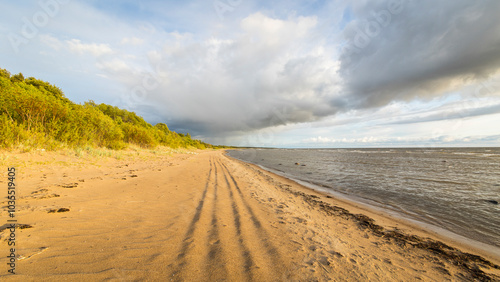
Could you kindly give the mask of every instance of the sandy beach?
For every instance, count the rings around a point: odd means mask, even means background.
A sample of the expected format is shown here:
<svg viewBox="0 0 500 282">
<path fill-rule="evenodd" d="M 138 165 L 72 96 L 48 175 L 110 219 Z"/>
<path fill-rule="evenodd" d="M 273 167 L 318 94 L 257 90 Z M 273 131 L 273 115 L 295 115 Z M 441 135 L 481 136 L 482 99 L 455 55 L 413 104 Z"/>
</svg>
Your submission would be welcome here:
<svg viewBox="0 0 500 282">
<path fill-rule="evenodd" d="M 2 172 L 0 182 L 2 197 L 1 260 L 0 281 L 306 281 L 415 281 L 500 280 L 500 257 L 477 252 L 412 226 L 362 207 L 310 189 L 254 166 L 226 157 L 224 151 L 203 151 L 172 153 L 134 152 L 119 158 L 64 154 L 51 152 L 1 153 Z M 16 266 L 14 275 L 8 273 L 9 238 L 7 203 L 7 167 L 15 166 L 18 172 L 16 182 L 17 195 Z"/>
</svg>

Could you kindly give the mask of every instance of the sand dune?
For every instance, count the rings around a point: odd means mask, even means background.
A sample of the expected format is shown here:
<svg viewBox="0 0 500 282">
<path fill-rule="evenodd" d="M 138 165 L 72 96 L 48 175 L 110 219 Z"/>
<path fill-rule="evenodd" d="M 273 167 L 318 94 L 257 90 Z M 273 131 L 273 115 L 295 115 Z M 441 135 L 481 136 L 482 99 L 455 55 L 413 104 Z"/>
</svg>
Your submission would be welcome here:
<svg viewBox="0 0 500 282">
<path fill-rule="evenodd" d="M 82 281 L 96 280 L 129 281 L 318 281 L 335 280 L 357 281 L 362 280 L 384 281 L 500 279 L 497 257 L 489 261 L 459 251 L 426 238 L 406 235 L 413 230 L 397 222 L 374 215 L 377 221 L 359 214 L 360 208 L 310 190 L 291 181 L 227 157 L 220 151 L 200 151 L 196 154 L 156 155 L 144 154 L 134 159 L 84 159 L 59 155 L 55 153 L 21 154 L 10 160 L 19 166 L 18 222 L 26 227 L 17 231 L 17 275 L 8 275 L 6 263 L 0 268 L 0 279 L 4 281 L 50 281 L 59 280 Z M 7 263 L 7 230 L 2 230 L 1 255 Z M 0 184 L 6 185 L 6 173 Z"/>
</svg>

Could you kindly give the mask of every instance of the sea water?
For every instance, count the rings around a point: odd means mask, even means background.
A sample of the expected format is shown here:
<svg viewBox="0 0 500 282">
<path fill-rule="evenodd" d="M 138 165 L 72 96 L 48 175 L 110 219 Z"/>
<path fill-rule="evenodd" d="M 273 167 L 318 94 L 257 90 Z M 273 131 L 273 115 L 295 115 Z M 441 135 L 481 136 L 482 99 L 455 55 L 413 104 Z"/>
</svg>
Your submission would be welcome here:
<svg viewBox="0 0 500 282">
<path fill-rule="evenodd" d="M 363 202 L 419 222 L 443 228 L 456 234 L 490 245 L 500 247 L 500 172 L 500 148 L 407 148 L 385 149 L 256 149 L 232 150 L 227 153 L 231 156 L 279 172 L 288 177 L 313 184 L 328 190 L 354 197 Z"/>
</svg>

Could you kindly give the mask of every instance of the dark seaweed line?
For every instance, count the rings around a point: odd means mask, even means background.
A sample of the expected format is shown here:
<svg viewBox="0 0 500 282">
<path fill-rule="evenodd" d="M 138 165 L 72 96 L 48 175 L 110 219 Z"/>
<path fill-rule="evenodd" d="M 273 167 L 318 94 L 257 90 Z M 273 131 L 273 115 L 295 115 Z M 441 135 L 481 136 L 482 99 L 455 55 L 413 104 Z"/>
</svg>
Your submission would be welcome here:
<svg viewBox="0 0 500 282">
<path fill-rule="evenodd" d="M 255 264 L 254 263 L 251 252 L 246 245 L 243 239 L 241 228 L 240 214 L 238 205 L 236 203 L 232 189 L 226 174 L 221 168 L 228 189 L 231 202 L 232 211 L 234 219 L 234 223 L 236 228 L 236 233 L 241 253 L 245 260 L 244 265 L 244 271 L 247 276 L 247 281 L 253 281 L 253 276 L 251 271 L 251 267 Z M 218 163 L 222 168 L 222 166 L 219 159 Z"/>
<path fill-rule="evenodd" d="M 402 247 L 409 246 L 416 248 L 423 249 L 433 253 L 457 266 L 461 267 L 471 276 L 470 278 L 481 281 L 496 281 L 500 279 L 496 276 L 492 277 L 481 270 L 478 266 L 479 265 L 500 269 L 500 266 L 496 265 L 485 259 L 479 256 L 463 252 L 438 241 L 428 238 L 424 238 L 414 235 L 408 235 L 396 230 L 386 230 L 381 226 L 376 224 L 372 218 L 362 214 L 353 214 L 343 208 L 329 204 L 320 200 L 318 196 L 312 195 L 297 191 L 292 190 L 289 185 L 276 181 L 259 170 L 245 163 L 244 164 L 249 168 L 256 172 L 267 180 L 271 184 L 291 194 L 302 197 L 303 200 L 313 207 L 315 207 L 329 215 L 351 219 L 358 224 L 361 229 L 367 229 L 377 236 L 385 238 L 388 240 L 393 240 Z"/>
<path fill-rule="evenodd" d="M 250 217 L 258 233 L 260 233 L 259 239 L 261 240 L 267 250 L 268 254 L 272 259 L 275 264 L 283 264 L 281 257 L 276 247 L 271 244 L 268 240 L 269 236 L 266 231 L 266 230 L 262 228 L 262 225 L 255 214 L 250 206 L 244 197 L 242 192 L 238 184 L 230 172 L 226 165 L 223 162 L 222 165 L 231 179 L 240 197 L 240 198 L 250 215 Z"/>
<path fill-rule="evenodd" d="M 177 266 L 172 273 L 171 277 L 175 278 L 180 279 L 179 275 L 183 267 L 186 263 L 185 257 L 190 246 L 192 242 L 192 237 L 194 233 L 197 222 L 199 221 L 204 204 L 208 189 L 211 175 L 212 175 L 212 161 L 210 158 L 210 167 L 206 182 L 204 191 L 196 209 L 195 215 L 193 217 L 191 221 L 187 231 L 184 237 L 182 246 L 178 254 L 177 259 L 178 257 L 178 262 Z"/>
</svg>

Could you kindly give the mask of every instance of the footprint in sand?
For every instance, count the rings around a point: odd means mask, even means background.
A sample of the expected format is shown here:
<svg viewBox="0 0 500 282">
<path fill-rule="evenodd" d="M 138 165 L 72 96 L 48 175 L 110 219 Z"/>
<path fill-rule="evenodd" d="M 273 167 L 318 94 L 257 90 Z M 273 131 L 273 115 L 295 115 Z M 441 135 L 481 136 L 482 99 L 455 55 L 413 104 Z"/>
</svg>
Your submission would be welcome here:
<svg viewBox="0 0 500 282">
<path fill-rule="evenodd" d="M 307 220 L 299 217 L 293 217 L 293 219 L 295 219 L 297 223 L 303 224 L 307 224 Z"/>
<path fill-rule="evenodd" d="M 43 188 L 38 190 L 37 190 L 31 193 L 32 194 L 37 194 L 45 192 L 47 192 L 50 190 Z"/>
<path fill-rule="evenodd" d="M 335 257 L 336 257 L 340 258 L 344 256 L 340 253 L 333 250 L 331 250 L 327 252 L 329 253 Z"/>
<path fill-rule="evenodd" d="M 58 185 L 63 188 L 74 188 L 78 186 L 78 183 L 69 183 L 67 184 L 66 184 Z"/>
<path fill-rule="evenodd" d="M 61 196 L 58 194 L 52 193 L 54 194 L 46 195 L 42 195 L 38 197 L 34 197 L 34 198 L 39 199 L 45 199 L 59 197 Z"/>
<path fill-rule="evenodd" d="M 310 245 L 312 246 L 309 246 L 309 250 L 313 251 L 313 252 L 317 250 L 318 248 L 318 247 L 314 245 Z"/>
<path fill-rule="evenodd" d="M 48 249 L 48 247 L 40 247 L 42 248 L 38 248 L 40 249 L 34 253 L 33 253 L 30 255 L 25 256 L 21 255 L 18 255 L 17 260 L 25 260 L 29 259 L 34 256 L 40 254 L 44 251 Z"/>
<path fill-rule="evenodd" d="M 68 208 L 61 208 L 57 209 L 51 209 L 47 212 L 50 213 L 57 213 L 68 212 L 71 210 Z"/>
<path fill-rule="evenodd" d="M 45 199 L 57 197 L 60 197 L 60 195 L 54 193 L 50 194 L 47 193 L 51 190 L 44 188 L 42 188 L 38 190 L 32 192 L 30 196 L 19 197 L 21 198 L 19 199 Z"/>
<path fill-rule="evenodd" d="M 28 224 L 14 224 L 16 225 L 16 229 L 25 229 L 32 228 L 34 227 Z M 0 227 L 0 232 L 2 232 L 11 228 L 12 226 L 12 224 L 5 224 L 1 226 Z"/>
</svg>

